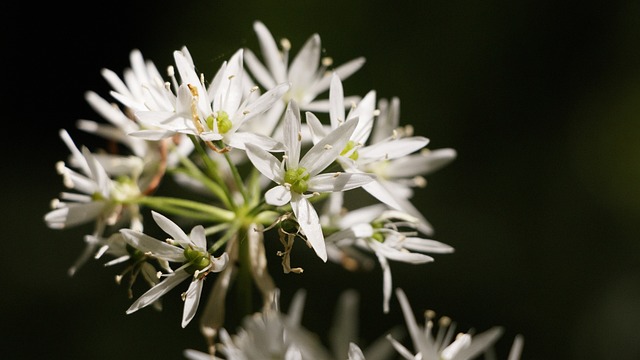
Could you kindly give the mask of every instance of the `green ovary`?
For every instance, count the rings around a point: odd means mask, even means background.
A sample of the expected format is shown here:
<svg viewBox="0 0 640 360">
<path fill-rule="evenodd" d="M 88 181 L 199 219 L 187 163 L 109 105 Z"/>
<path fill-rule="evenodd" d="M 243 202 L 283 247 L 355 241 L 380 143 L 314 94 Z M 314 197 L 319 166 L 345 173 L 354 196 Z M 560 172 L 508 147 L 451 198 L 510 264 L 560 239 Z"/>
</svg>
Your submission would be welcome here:
<svg viewBox="0 0 640 360">
<path fill-rule="evenodd" d="M 345 147 L 341 152 L 340 155 L 344 156 L 357 146 L 357 143 L 351 140 L 349 140 Z M 354 150 L 349 157 L 349 158 L 353 160 L 357 160 L 359 156 L 357 150 Z"/>
<path fill-rule="evenodd" d="M 229 115 L 224 111 L 219 111 L 211 115 L 206 118 L 206 124 L 210 130 L 214 130 L 214 121 L 216 122 L 218 133 L 223 134 L 227 133 L 232 127 L 232 123 L 229 118 Z"/>
<path fill-rule="evenodd" d="M 285 173 L 284 182 L 291 185 L 291 190 L 298 193 L 303 193 L 307 191 L 308 185 L 307 181 L 309 180 L 310 176 L 306 169 L 302 167 L 292 169 L 288 169 Z"/>
<path fill-rule="evenodd" d="M 185 248 L 183 253 L 186 259 L 185 263 L 190 263 L 190 265 L 184 269 L 185 271 L 191 274 L 193 274 L 197 271 L 203 270 L 209 266 L 210 262 L 210 257 L 208 253 L 197 250 L 190 247 L 189 248 Z"/>
</svg>

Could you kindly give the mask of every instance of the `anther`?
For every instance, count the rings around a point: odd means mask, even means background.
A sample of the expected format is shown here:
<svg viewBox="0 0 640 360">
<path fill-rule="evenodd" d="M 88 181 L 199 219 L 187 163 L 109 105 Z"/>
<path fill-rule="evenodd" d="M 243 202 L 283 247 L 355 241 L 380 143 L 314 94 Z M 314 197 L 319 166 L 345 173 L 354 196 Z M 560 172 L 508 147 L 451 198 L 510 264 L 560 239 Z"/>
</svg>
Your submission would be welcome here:
<svg viewBox="0 0 640 360">
<path fill-rule="evenodd" d="M 415 176 L 413 179 L 413 184 L 414 182 L 415 186 L 422 188 L 426 187 L 427 183 L 427 180 L 422 176 Z"/>
<path fill-rule="evenodd" d="M 329 150 L 333 148 L 334 147 L 330 144 L 326 144 L 324 147 L 325 150 Z"/>
<path fill-rule="evenodd" d="M 330 57 L 323 57 L 321 61 L 323 66 L 328 67 L 332 65 L 333 63 L 333 59 Z"/>
<path fill-rule="evenodd" d="M 291 45 L 290 41 L 286 38 L 282 38 L 280 41 L 280 44 L 283 50 L 288 51 L 290 50 L 291 46 Z"/>
<path fill-rule="evenodd" d="M 379 109 L 375 109 L 373 112 L 373 116 L 379 116 L 381 112 Z"/>
<path fill-rule="evenodd" d="M 250 90 L 250 92 L 254 92 L 260 89 L 259 88 L 258 86 L 253 86 Z"/>
<path fill-rule="evenodd" d="M 167 67 L 167 74 L 169 77 L 173 77 L 175 75 L 175 71 L 173 66 L 171 65 Z"/>
<path fill-rule="evenodd" d="M 424 314 L 425 318 L 431 320 L 435 318 L 436 314 L 434 310 L 426 310 Z"/>
<path fill-rule="evenodd" d="M 235 76 L 236 75 L 230 75 L 228 78 L 228 80 L 232 80 Z"/>
<path fill-rule="evenodd" d="M 337 172 L 332 176 L 335 178 L 339 177 L 342 173 L 343 172 Z"/>
</svg>

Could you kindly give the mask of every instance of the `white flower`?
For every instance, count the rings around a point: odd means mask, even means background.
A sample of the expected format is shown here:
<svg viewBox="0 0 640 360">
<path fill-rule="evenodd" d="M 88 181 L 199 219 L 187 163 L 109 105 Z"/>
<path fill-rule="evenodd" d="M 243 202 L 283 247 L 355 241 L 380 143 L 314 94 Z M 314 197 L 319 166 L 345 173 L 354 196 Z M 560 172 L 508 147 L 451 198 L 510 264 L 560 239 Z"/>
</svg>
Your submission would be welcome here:
<svg viewBox="0 0 640 360">
<path fill-rule="evenodd" d="M 384 204 L 376 204 L 351 211 L 340 216 L 335 225 L 339 230 L 326 238 L 327 246 L 331 248 L 335 247 L 339 249 L 354 248 L 374 253 L 380 263 L 383 273 L 383 311 L 388 314 L 392 287 L 392 278 L 389 260 L 413 264 L 421 264 L 431 262 L 434 258 L 421 253 L 450 253 L 454 251 L 452 247 L 439 241 L 417 237 L 414 233 L 402 231 L 402 226 L 414 230 L 418 221 L 409 215 L 395 210 L 389 210 Z M 324 215 L 332 219 L 336 219 L 336 216 Z M 342 260 L 333 255 L 335 261 Z M 340 199 L 339 193 L 335 198 Z"/>
<path fill-rule="evenodd" d="M 272 359 L 295 360 L 322 360 L 331 358 L 316 335 L 301 326 L 300 322 L 302 315 L 305 292 L 301 290 L 294 295 L 288 314 L 284 314 L 279 311 L 278 298 L 274 299 L 274 307 L 244 318 L 241 327 L 233 337 L 223 328 L 221 328 L 219 350 L 226 360 L 253 360 Z"/>
<path fill-rule="evenodd" d="M 409 201 L 413 195 L 413 187 L 426 185 L 424 176 L 444 166 L 455 158 L 456 152 L 452 149 L 441 149 L 429 152 L 424 148 L 430 140 L 421 136 L 412 136 L 409 130 L 396 129 L 399 122 L 399 100 L 393 99 L 390 107 L 385 100 L 380 101 L 381 109 L 375 110 L 375 92 L 371 91 L 345 115 L 342 83 L 338 75 L 333 74 L 330 91 L 330 130 L 346 119 L 358 117 L 360 122 L 338 160 L 345 171 L 352 173 L 374 173 L 377 179 L 361 187 L 380 201 L 397 210 L 405 211 L 419 220 L 419 231 L 429 235 L 433 234 L 433 228 L 416 207 Z M 316 117 L 310 116 L 309 121 L 314 143 L 326 135 L 327 129 Z M 419 154 L 411 154 L 422 149 Z"/>
<path fill-rule="evenodd" d="M 414 349 L 418 351 L 415 355 L 392 337 L 388 337 L 396 349 L 403 358 L 410 360 L 420 359 L 425 360 L 468 360 L 473 359 L 491 348 L 504 331 L 501 327 L 493 327 L 486 331 L 478 334 L 464 333 L 458 333 L 453 340 L 455 325 L 449 318 L 441 318 L 440 325 L 436 337 L 432 333 L 434 326 L 432 318 L 434 314 L 431 312 L 427 312 L 428 317 L 424 328 L 417 324 L 410 305 L 404 292 L 400 289 L 396 289 L 396 295 L 401 306 L 405 321 L 411 337 Z M 509 358 L 514 360 L 518 358 Z"/>
<path fill-rule="evenodd" d="M 130 134 L 150 140 L 158 140 L 179 133 L 198 136 L 205 142 L 221 142 L 234 148 L 244 149 L 244 144 L 250 142 L 271 150 L 277 149 L 279 143 L 268 137 L 256 133 L 240 131 L 243 123 L 269 109 L 287 90 L 290 85 L 283 83 L 275 86 L 261 96 L 256 92 L 258 88 L 250 88 L 244 75 L 242 49 L 237 51 L 228 61 L 223 63 L 209 86 L 205 87 L 201 78 L 195 71 L 195 67 L 186 49 L 174 52 L 175 61 L 182 82 L 178 88 L 176 101 L 173 109 L 166 111 L 136 111 L 136 117 L 151 129 L 137 131 Z"/>
<path fill-rule="evenodd" d="M 159 240 L 138 231 L 127 229 L 120 230 L 126 240 L 131 246 L 156 258 L 170 262 L 178 262 L 182 264 L 177 270 L 166 275 L 165 279 L 150 289 L 137 299 L 127 310 L 127 315 L 151 304 L 186 279 L 192 277 L 188 290 L 181 296 L 185 302 L 182 323 L 183 329 L 190 322 L 195 315 L 199 302 L 204 278 L 211 272 L 220 272 L 225 268 L 228 258 L 227 253 L 223 253 L 220 257 L 213 257 L 207 250 L 207 246 L 204 227 L 200 225 L 195 226 L 188 235 L 176 224 L 164 216 L 156 212 L 151 213 L 158 226 L 171 236 L 171 240 L 163 241 Z"/>
<path fill-rule="evenodd" d="M 265 197 L 267 203 L 276 206 L 282 206 L 289 203 L 304 234 L 316 253 L 324 261 L 328 260 L 321 225 L 316 211 L 308 198 L 317 193 L 344 191 L 358 187 L 372 180 L 372 176 L 368 174 L 320 173 L 334 161 L 345 146 L 357 124 L 357 119 L 352 119 L 330 133 L 326 137 L 316 144 L 300 159 L 301 141 L 301 128 L 300 113 L 295 101 L 291 101 L 285 114 L 284 123 L 284 136 L 285 154 L 281 163 L 276 157 L 259 147 L 247 143 L 247 154 L 250 160 L 261 173 L 278 184 L 266 192 Z"/>
<path fill-rule="evenodd" d="M 128 219 L 132 225 L 140 222 L 137 205 L 125 205 L 129 200 L 140 196 L 140 188 L 130 179 L 123 178 L 118 181 L 112 180 L 102 164 L 95 155 L 86 148 L 78 149 L 66 130 L 60 130 L 59 135 L 72 153 L 68 162 L 78 170 L 67 167 L 64 162 L 59 162 L 56 169 L 63 177 L 64 185 L 77 192 L 62 192 L 58 199 L 54 200 L 52 204 L 53 210 L 44 215 L 44 219 L 48 227 L 55 229 L 62 229 L 78 226 L 91 222 L 95 222 L 93 237 L 85 238 L 87 246 L 77 261 L 69 270 L 71 276 L 92 255 L 101 243 L 95 240 L 102 236 L 108 226 L 114 225 Z M 112 165 L 116 168 L 120 162 L 127 162 L 127 157 L 114 158 Z"/>
<path fill-rule="evenodd" d="M 279 104 L 275 104 L 272 112 L 268 117 L 266 126 L 272 130 L 289 100 L 294 100 L 302 110 L 319 111 L 328 111 L 329 107 L 326 101 L 317 101 L 315 97 L 329 89 L 330 79 L 327 68 L 332 65 L 332 59 L 321 57 L 322 50 L 320 37 L 317 33 L 310 36 L 295 57 L 290 62 L 289 53 L 291 45 L 285 38 L 281 42 L 283 51 L 280 51 L 272 35 L 262 22 L 256 21 L 253 26 L 259 41 L 264 65 L 250 49 L 245 49 L 245 62 L 253 77 L 266 89 L 270 89 L 281 83 L 290 82 L 291 86 L 283 97 L 283 101 Z M 332 70 L 345 79 L 361 68 L 365 61 L 364 57 L 358 57 Z M 353 97 L 349 99 L 355 101 L 358 97 Z"/>
</svg>

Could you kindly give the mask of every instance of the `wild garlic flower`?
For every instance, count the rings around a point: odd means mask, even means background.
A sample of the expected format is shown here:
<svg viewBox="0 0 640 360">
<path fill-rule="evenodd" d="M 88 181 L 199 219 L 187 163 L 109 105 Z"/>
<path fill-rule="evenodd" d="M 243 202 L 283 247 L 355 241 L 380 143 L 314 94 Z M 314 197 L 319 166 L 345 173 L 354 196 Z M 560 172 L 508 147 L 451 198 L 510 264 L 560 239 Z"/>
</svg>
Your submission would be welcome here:
<svg viewBox="0 0 640 360">
<path fill-rule="evenodd" d="M 266 136 L 239 130 L 245 122 L 269 109 L 275 102 L 279 100 L 289 87 L 287 83 L 278 84 L 259 96 L 257 87 L 250 87 L 244 75 L 243 58 L 243 49 L 239 50 L 227 61 L 222 64 L 209 86 L 205 86 L 203 79 L 195 72 L 195 66 L 185 49 L 174 52 L 174 58 L 181 81 L 177 91 L 177 96 L 174 108 L 168 111 L 159 111 L 143 110 L 135 112 L 136 117 L 150 129 L 137 131 L 131 134 L 150 140 L 157 140 L 173 136 L 178 133 L 197 136 L 217 151 L 227 151 L 217 143 L 244 150 L 244 144 L 250 142 L 271 150 L 278 150 L 278 142 Z"/>
<path fill-rule="evenodd" d="M 136 226 L 141 223 L 139 207 L 130 201 L 140 196 L 140 190 L 135 181 L 123 174 L 116 180 L 112 180 L 99 159 L 84 146 L 80 151 L 67 131 L 63 129 L 59 133 L 60 137 L 70 150 L 71 154 L 69 162 L 75 169 L 68 167 L 63 161 L 57 164 L 58 171 L 63 177 L 63 184 L 76 192 L 62 192 L 59 197 L 52 202 L 53 209 L 46 214 L 44 219 L 48 227 L 55 229 L 64 229 L 94 222 L 93 237 L 85 239 L 87 247 L 69 271 L 70 276 L 93 255 L 101 242 L 90 240 L 102 237 L 108 227 L 125 224 Z M 124 163 L 136 162 L 135 158 L 125 157 L 111 159 L 110 168 L 118 168 Z M 140 169 L 142 164 L 138 162 Z"/>
<path fill-rule="evenodd" d="M 503 333 L 503 328 L 496 326 L 484 332 L 476 334 L 471 332 L 454 334 L 456 325 L 449 317 L 440 318 L 439 327 L 435 335 L 433 334 L 435 313 L 431 311 L 425 312 L 426 320 L 424 327 L 417 324 L 412 309 L 404 292 L 400 289 L 396 289 L 396 295 L 401 306 L 404 317 L 414 348 L 418 352 L 414 354 L 390 335 L 388 338 L 401 356 L 408 360 L 420 359 L 425 360 L 468 360 L 473 359 L 486 352 L 491 348 Z M 509 360 L 519 360 L 519 349 L 521 339 L 517 338 L 515 344 L 514 351 L 509 355 Z"/>
<path fill-rule="evenodd" d="M 291 101 L 285 114 L 284 123 L 284 141 L 285 149 L 282 161 L 278 160 L 275 156 L 261 148 L 252 144 L 248 144 L 246 149 L 249 159 L 260 172 L 278 185 L 268 190 L 264 195 L 266 203 L 276 206 L 290 205 L 304 236 L 316 253 L 323 261 L 327 261 L 327 256 L 322 229 L 316 210 L 309 199 L 322 193 L 346 191 L 363 185 L 372 180 L 372 176 L 368 174 L 351 174 L 338 172 L 332 173 L 322 173 L 337 157 L 347 143 L 357 124 L 357 119 L 352 119 L 330 133 L 306 152 L 304 156 L 300 159 L 301 145 L 302 139 L 300 113 L 295 101 Z"/>
<path fill-rule="evenodd" d="M 281 50 L 278 46 L 273 36 L 265 25 L 259 21 L 255 21 L 253 27 L 258 39 L 264 63 L 260 61 L 253 51 L 245 48 L 245 61 L 248 69 L 258 83 L 266 89 L 270 89 L 281 83 L 290 83 L 290 87 L 283 97 L 281 102 L 275 104 L 261 124 L 272 132 L 290 100 L 294 100 L 302 110 L 326 112 L 329 110 L 328 102 L 324 100 L 317 100 L 317 96 L 328 90 L 330 82 L 330 73 L 335 72 L 345 79 L 360 69 L 365 62 L 364 57 L 357 57 L 346 63 L 330 70 L 333 61 L 330 57 L 321 57 L 323 51 L 319 34 L 312 34 L 293 59 L 289 59 L 291 44 L 287 39 L 280 40 Z M 350 101 L 357 101 L 360 97 L 354 96 L 349 98 Z"/>
<path fill-rule="evenodd" d="M 130 314 L 151 304 L 188 278 L 192 278 L 186 292 L 182 293 L 182 298 L 185 303 L 182 321 L 182 328 L 186 327 L 196 314 L 199 303 L 204 280 L 209 273 L 222 271 L 226 266 L 228 259 L 227 252 L 216 258 L 208 252 L 204 227 L 200 225 L 194 226 L 188 236 L 177 224 L 166 217 L 154 211 L 152 215 L 157 225 L 171 237 L 164 241 L 156 239 L 141 232 L 129 229 L 121 229 L 120 231 L 129 245 L 138 250 L 155 258 L 169 262 L 176 262 L 182 265 L 173 272 L 163 275 L 165 278 L 134 301 L 126 312 Z"/>
<path fill-rule="evenodd" d="M 262 311 L 244 318 L 241 328 L 232 336 L 224 327 L 220 333 L 220 342 L 217 349 L 228 360 L 260 360 L 264 359 L 307 360 L 316 360 L 331 359 L 329 353 L 317 336 L 303 327 L 301 323 L 304 307 L 306 292 L 301 289 L 294 294 L 288 313 L 281 312 L 279 302 L 279 292 L 275 293 L 271 307 Z"/>
<path fill-rule="evenodd" d="M 342 257 L 347 256 L 355 250 L 374 253 L 383 271 L 383 312 L 388 314 L 392 288 L 392 278 L 389 260 L 413 264 L 422 264 L 434 261 L 432 257 L 423 253 L 450 253 L 454 251 L 452 247 L 436 240 L 421 238 L 415 230 L 418 220 L 407 214 L 396 210 L 390 209 L 383 204 L 376 204 L 345 212 L 341 210 L 339 217 L 328 214 L 324 216 L 336 220 L 336 224 L 331 224 L 339 230 L 333 233 L 326 238 L 327 247 L 331 247 L 332 260 L 340 263 L 344 261 Z M 341 199 L 340 193 L 335 195 L 334 199 Z"/>
</svg>

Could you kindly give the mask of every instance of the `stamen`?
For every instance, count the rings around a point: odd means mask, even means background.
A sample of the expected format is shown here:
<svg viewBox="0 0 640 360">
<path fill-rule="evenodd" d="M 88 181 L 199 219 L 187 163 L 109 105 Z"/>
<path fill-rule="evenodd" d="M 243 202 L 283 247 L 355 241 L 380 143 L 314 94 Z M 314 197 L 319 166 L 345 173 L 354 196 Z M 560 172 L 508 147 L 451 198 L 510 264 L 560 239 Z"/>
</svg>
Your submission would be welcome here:
<svg viewBox="0 0 640 360">
<path fill-rule="evenodd" d="M 333 60 L 332 58 L 327 56 L 328 57 L 324 57 L 321 59 L 321 63 L 324 67 L 328 67 L 332 65 L 333 64 Z"/>
<path fill-rule="evenodd" d="M 381 113 L 382 112 L 378 109 L 375 109 L 373 112 L 373 116 L 379 116 Z"/>
<path fill-rule="evenodd" d="M 427 186 L 427 180 L 422 176 L 415 176 L 413 179 L 414 184 L 418 187 L 423 188 Z"/>
<path fill-rule="evenodd" d="M 283 38 L 280 40 L 280 44 L 283 50 L 288 51 L 291 49 L 291 45 L 290 41 L 287 38 Z"/>
</svg>

